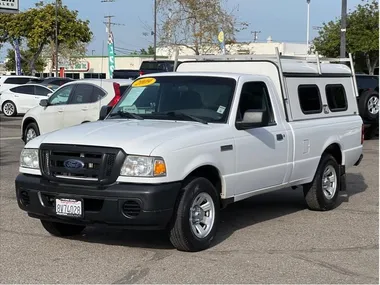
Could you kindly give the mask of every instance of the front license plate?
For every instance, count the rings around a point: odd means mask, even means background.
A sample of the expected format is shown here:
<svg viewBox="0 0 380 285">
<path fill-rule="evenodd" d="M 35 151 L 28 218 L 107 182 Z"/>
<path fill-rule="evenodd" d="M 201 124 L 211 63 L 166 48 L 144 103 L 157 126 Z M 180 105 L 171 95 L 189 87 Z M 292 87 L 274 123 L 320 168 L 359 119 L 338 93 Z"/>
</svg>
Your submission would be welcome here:
<svg viewBox="0 0 380 285">
<path fill-rule="evenodd" d="M 59 215 L 73 217 L 81 217 L 82 215 L 82 201 L 73 199 L 56 199 L 56 205 L 55 210 L 56 208 L 56 214 Z"/>
</svg>

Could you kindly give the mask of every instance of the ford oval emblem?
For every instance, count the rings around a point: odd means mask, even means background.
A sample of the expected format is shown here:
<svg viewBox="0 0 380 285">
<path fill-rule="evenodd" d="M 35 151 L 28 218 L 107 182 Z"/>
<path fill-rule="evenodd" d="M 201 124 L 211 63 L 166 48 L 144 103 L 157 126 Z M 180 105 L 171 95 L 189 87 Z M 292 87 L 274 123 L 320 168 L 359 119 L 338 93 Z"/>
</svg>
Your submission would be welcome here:
<svg viewBox="0 0 380 285">
<path fill-rule="evenodd" d="M 85 164 L 82 161 L 74 159 L 70 159 L 65 161 L 64 162 L 64 167 L 68 169 L 79 169 L 84 168 Z"/>
</svg>

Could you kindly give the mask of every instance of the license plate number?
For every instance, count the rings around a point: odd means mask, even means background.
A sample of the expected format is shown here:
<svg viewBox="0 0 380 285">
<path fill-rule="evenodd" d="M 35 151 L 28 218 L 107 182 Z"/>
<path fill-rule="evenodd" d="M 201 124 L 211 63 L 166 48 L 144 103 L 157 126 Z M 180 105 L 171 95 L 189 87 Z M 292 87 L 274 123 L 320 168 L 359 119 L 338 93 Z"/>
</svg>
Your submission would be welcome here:
<svg viewBox="0 0 380 285">
<path fill-rule="evenodd" d="M 81 217 L 82 215 L 82 201 L 80 201 L 72 199 L 56 199 L 56 205 L 55 210 L 56 208 L 56 214 L 59 215 L 73 217 Z"/>
</svg>

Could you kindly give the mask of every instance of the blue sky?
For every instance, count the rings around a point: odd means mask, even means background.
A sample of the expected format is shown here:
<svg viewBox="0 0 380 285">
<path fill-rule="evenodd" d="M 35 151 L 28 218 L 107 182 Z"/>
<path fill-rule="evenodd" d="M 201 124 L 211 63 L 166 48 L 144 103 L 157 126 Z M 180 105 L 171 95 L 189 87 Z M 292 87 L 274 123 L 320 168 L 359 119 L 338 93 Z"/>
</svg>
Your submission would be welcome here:
<svg viewBox="0 0 380 285">
<path fill-rule="evenodd" d="M 107 43 L 107 36 L 104 21 L 104 16 L 109 15 L 115 16 L 112 20 L 117 23 L 124 24 L 124 26 L 113 26 L 116 47 L 132 50 L 144 48 L 153 43 L 152 35 L 144 36 L 143 33 L 149 32 L 153 25 L 153 0 L 116 0 L 112 3 L 101 3 L 101 0 L 63 0 L 63 3 L 72 9 L 78 10 L 80 18 L 90 20 L 90 25 L 94 35 L 94 41 L 88 46 L 89 54 L 101 55 L 103 41 Z M 250 32 L 256 30 L 261 31 L 259 35 L 259 41 L 265 41 L 270 35 L 274 41 L 297 42 L 306 42 L 306 30 L 307 8 L 306 0 L 227 0 L 227 9 L 238 7 L 236 14 L 240 20 L 248 22 L 250 27 L 236 36 L 239 41 L 249 41 L 254 37 Z M 317 31 L 313 30 L 312 26 L 321 26 L 325 22 L 340 17 L 341 7 L 341 0 L 311 0 L 310 12 L 311 39 L 317 35 Z M 37 0 L 20 0 L 21 10 L 33 7 Z M 352 9 L 362 1 L 359 0 L 348 0 L 348 9 Z M 4 49 L 0 56 L 5 54 Z"/>
</svg>

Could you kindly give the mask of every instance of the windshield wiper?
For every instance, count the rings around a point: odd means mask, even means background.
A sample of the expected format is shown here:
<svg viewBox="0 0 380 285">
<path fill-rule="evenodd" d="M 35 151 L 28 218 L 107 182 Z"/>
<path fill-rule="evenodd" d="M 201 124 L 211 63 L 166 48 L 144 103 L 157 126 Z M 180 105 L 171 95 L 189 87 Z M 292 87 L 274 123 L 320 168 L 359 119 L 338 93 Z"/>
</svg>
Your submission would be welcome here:
<svg viewBox="0 0 380 285">
<path fill-rule="evenodd" d="M 125 118 L 132 118 L 140 120 L 144 120 L 144 118 L 136 114 L 124 111 L 123 111 L 120 110 L 115 113 L 110 114 L 109 117 L 113 117 L 118 116 Z"/>
<path fill-rule="evenodd" d="M 186 114 L 181 112 L 176 111 L 173 111 L 165 113 L 165 115 L 176 117 L 181 116 L 191 120 L 194 121 L 204 124 L 208 124 L 208 122 L 202 119 L 195 116 Z"/>
</svg>

